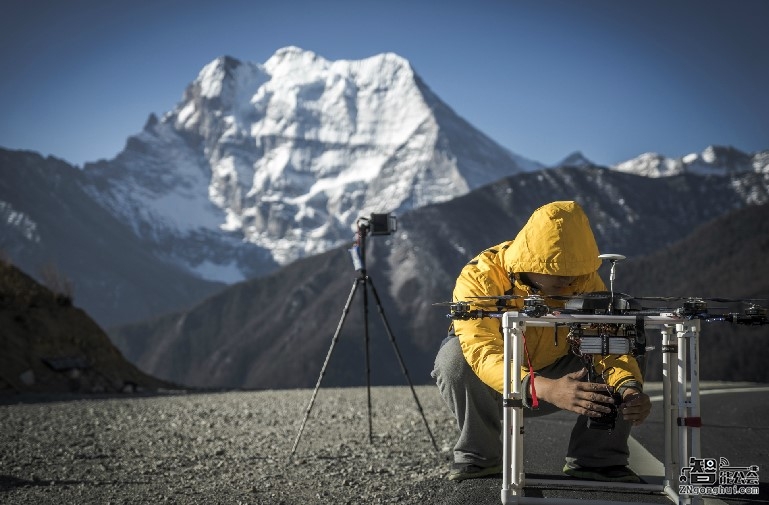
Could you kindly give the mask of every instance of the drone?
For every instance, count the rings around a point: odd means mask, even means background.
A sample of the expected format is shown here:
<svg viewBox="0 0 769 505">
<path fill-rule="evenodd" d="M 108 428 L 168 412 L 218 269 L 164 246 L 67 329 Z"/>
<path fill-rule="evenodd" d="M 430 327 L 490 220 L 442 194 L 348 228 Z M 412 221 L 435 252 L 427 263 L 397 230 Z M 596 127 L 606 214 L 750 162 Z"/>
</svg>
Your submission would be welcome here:
<svg viewBox="0 0 769 505">
<path fill-rule="evenodd" d="M 661 315 L 669 314 L 686 319 L 698 319 L 706 321 L 725 321 L 743 325 L 760 325 L 769 324 L 766 307 L 762 305 L 768 303 L 769 299 L 752 299 L 710 298 L 693 296 L 689 297 L 636 297 L 620 292 L 599 291 L 570 296 L 516 295 L 484 296 L 471 297 L 472 300 L 432 304 L 436 306 L 450 306 L 450 312 L 447 317 L 454 320 L 465 320 L 489 317 L 500 318 L 507 311 L 516 310 L 530 317 L 540 317 L 550 314 L 635 315 Z M 713 312 L 707 302 L 728 303 L 739 303 L 744 305 L 742 312 Z M 679 302 L 677 307 L 645 307 L 640 304 L 644 301 Z M 512 306 L 506 302 L 522 298 L 523 307 Z M 565 302 L 563 307 L 554 307 L 548 300 L 561 301 Z"/>
<path fill-rule="evenodd" d="M 551 320 L 557 329 L 560 324 L 568 328 L 566 341 L 572 354 L 582 359 L 587 370 L 587 381 L 606 384 L 603 373 L 599 373 L 595 360 L 596 356 L 629 355 L 639 359 L 655 347 L 647 347 L 646 328 L 648 318 L 674 321 L 689 320 L 706 321 L 724 321 L 744 325 L 768 325 L 766 299 L 707 298 L 698 296 L 678 297 L 634 297 L 622 292 L 615 292 L 616 263 L 627 257 L 617 254 L 603 254 L 598 258 L 611 261 L 610 290 L 593 292 L 570 296 L 537 294 L 520 295 L 476 296 L 455 302 L 433 304 L 450 307 L 448 317 L 453 320 L 464 320 L 488 318 L 502 318 L 507 312 L 516 312 L 530 319 L 530 325 L 537 319 Z M 617 413 L 615 408 L 611 413 L 588 419 L 588 429 L 614 430 Z M 732 312 L 708 306 L 710 302 L 721 303 L 738 303 L 744 306 L 742 312 Z M 668 353 L 677 347 L 665 342 L 663 337 L 663 352 Z M 646 302 L 666 303 L 666 307 L 645 307 Z M 615 396 L 616 405 L 623 400 Z"/>
<path fill-rule="evenodd" d="M 610 284 L 610 291 L 589 292 L 578 295 L 508 295 L 471 297 L 463 301 L 435 303 L 434 306 L 448 306 L 450 311 L 447 317 L 453 320 L 465 320 L 489 317 L 500 318 L 507 311 L 516 310 L 530 317 L 541 317 L 551 314 L 634 315 L 671 315 L 686 319 L 698 319 L 706 321 L 724 321 L 744 325 L 762 325 L 769 324 L 766 305 L 769 299 L 740 299 L 717 297 L 683 296 L 636 297 L 620 292 L 614 292 L 614 282 L 616 278 L 616 262 L 627 258 L 619 254 L 602 254 L 598 258 L 611 261 Z M 726 312 L 722 309 L 713 312 L 708 302 L 740 304 L 744 306 L 742 312 Z M 657 302 L 676 303 L 675 307 L 644 307 L 641 302 Z M 512 300 L 522 300 L 522 302 L 511 304 Z"/>
</svg>

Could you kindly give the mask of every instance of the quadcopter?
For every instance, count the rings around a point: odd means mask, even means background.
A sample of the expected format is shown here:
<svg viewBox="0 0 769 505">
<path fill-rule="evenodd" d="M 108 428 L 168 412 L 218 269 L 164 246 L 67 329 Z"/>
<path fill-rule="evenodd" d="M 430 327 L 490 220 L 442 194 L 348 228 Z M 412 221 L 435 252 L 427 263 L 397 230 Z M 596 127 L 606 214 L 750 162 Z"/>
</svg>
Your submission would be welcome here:
<svg viewBox="0 0 769 505">
<path fill-rule="evenodd" d="M 626 257 L 618 254 L 603 254 L 598 258 L 611 261 L 610 291 L 591 292 L 571 296 L 531 294 L 470 297 L 466 300 L 433 304 L 437 306 L 448 306 L 450 310 L 447 317 L 453 320 L 465 320 L 485 318 L 502 318 L 506 312 L 516 311 L 530 318 L 544 318 L 570 314 L 592 316 L 616 315 L 636 316 L 634 323 L 583 322 L 568 323 L 567 340 L 574 354 L 583 358 L 592 373 L 592 356 L 625 355 L 640 357 L 652 348 L 647 347 L 643 320 L 645 316 L 657 316 L 681 319 L 711 321 L 724 321 L 742 325 L 769 325 L 766 306 L 767 299 L 746 299 L 691 297 L 635 297 L 613 290 L 616 277 L 616 263 Z M 709 307 L 709 302 L 743 304 L 742 312 L 730 312 Z M 645 307 L 642 302 L 662 302 L 674 305 L 666 307 Z M 598 379 L 591 373 L 590 380 Z"/>
<path fill-rule="evenodd" d="M 692 297 L 634 297 L 621 292 L 597 291 L 574 296 L 510 295 L 471 297 L 474 301 L 462 301 L 432 304 L 436 306 L 450 306 L 450 312 L 447 317 L 454 320 L 466 320 L 488 317 L 499 318 L 507 311 L 516 310 L 530 317 L 540 317 L 550 314 L 576 314 L 659 315 L 670 314 L 687 319 L 700 319 L 706 321 L 725 321 L 743 325 L 760 325 L 769 324 L 766 307 L 760 304 L 769 302 L 768 299 L 744 299 Z M 729 303 L 740 303 L 746 306 L 741 312 L 712 312 L 708 306 L 708 302 Z M 680 302 L 678 307 L 641 307 L 641 301 Z M 516 307 L 505 302 L 522 298 L 523 307 Z M 564 301 L 564 307 L 553 307 L 547 300 Z"/>
<path fill-rule="evenodd" d="M 682 462 L 700 458 L 700 428 L 702 424 L 699 396 L 699 334 L 701 321 L 722 321 L 742 325 L 767 325 L 767 299 L 706 298 L 702 296 L 668 297 L 638 297 L 615 291 L 616 263 L 626 258 L 618 254 L 602 254 L 599 259 L 611 261 L 610 289 L 571 296 L 549 295 L 540 292 L 524 295 L 476 296 L 433 305 L 449 307 L 448 318 L 454 321 L 499 317 L 503 343 L 503 358 L 506 364 L 503 368 L 503 447 L 502 504 L 518 503 L 526 485 L 552 485 L 555 480 L 529 479 L 524 472 L 524 406 L 521 379 L 528 361 L 528 372 L 533 373 L 526 346 L 526 330 L 530 327 L 553 327 L 558 340 L 558 328 L 568 328 L 566 339 L 569 352 L 581 358 L 587 370 L 587 381 L 599 384 L 608 384 L 600 366 L 601 356 L 629 355 L 643 363 L 643 355 L 654 347 L 646 347 L 646 335 L 651 330 L 660 330 L 663 378 L 664 478 L 662 484 L 634 484 L 663 492 L 676 503 L 690 503 L 690 496 L 677 486 Z M 613 431 L 618 416 L 618 409 L 613 407 L 609 413 L 587 419 L 587 429 Z M 607 386 L 605 394 L 613 399 L 604 405 L 620 405 L 623 401 L 617 392 Z M 741 304 L 740 310 L 730 310 L 712 305 Z M 561 481 L 567 486 L 575 485 L 574 481 Z"/>
<path fill-rule="evenodd" d="M 508 295 L 471 297 L 463 301 L 435 303 L 434 306 L 448 306 L 450 311 L 447 317 L 453 320 L 465 320 L 489 317 L 500 319 L 505 312 L 516 310 L 530 317 L 542 317 L 549 314 L 636 315 L 670 315 L 687 319 L 698 319 L 706 321 L 724 321 L 744 325 L 760 325 L 769 324 L 766 305 L 769 299 L 741 299 L 697 296 L 679 297 L 662 296 L 658 297 L 636 297 L 623 293 L 614 291 L 614 281 L 616 277 L 616 262 L 627 258 L 618 254 L 602 254 L 598 258 L 609 260 L 611 264 L 610 280 L 611 290 L 586 293 L 572 296 L 554 295 Z M 707 302 L 741 304 L 745 307 L 741 312 L 725 312 L 722 308 L 713 313 Z M 643 307 L 642 302 L 677 302 L 676 307 Z M 511 304 L 512 300 L 522 300 L 522 302 Z"/>
</svg>

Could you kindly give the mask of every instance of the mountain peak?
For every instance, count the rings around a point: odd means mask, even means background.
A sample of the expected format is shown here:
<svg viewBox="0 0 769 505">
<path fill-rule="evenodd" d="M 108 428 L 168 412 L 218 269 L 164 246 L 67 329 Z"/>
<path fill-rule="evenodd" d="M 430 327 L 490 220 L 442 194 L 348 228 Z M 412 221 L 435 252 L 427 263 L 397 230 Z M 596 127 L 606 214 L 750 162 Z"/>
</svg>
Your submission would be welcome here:
<svg viewBox="0 0 769 505">
<path fill-rule="evenodd" d="M 198 80 L 204 79 L 208 76 L 218 75 L 222 76 L 226 75 L 231 76 L 234 71 L 243 64 L 241 61 L 230 56 L 224 55 L 226 56 L 221 56 L 215 59 L 203 67 L 198 76 Z"/>
<path fill-rule="evenodd" d="M 676 159 L 668 158 L 656 152 L 646 152 L 633 159 L 620 163 L 612 168 L 618 171 L 632 173 L 649 177 L 664 177 L 678 174 L 684 171 L 683 162 L 681 159 Z"/>
<path fill-rule="evenodd" d="M 143 128 L 143 131 L 149 131 L 153 129 L 159 122 L 159 120 L 156 114 L 152 113 L 151 112 L 147 119 Z"/>
<path fill-rule="evenodd" d="M 731 146 L 710 145 L 700 155 L 703 160 L 708 163 L 713 163 L 720 162 L 724 163 L 737 162 L 742 163 L 749 162 L 751 156 Z"/>
<path fill-rule="evenodd" d="M 284 78 L 293 74 L 298 74 L 295 78 L 299 78 L 304 73 L 312 73 L 324 71 L 328 67 L 329 62 L 312 51 L 302 49 L 295 46 L 289 46 L 277 50 L 264 64 L 264 68 L 268 74 L 274 77 Z"/>
<path fill-rule="evenodd" d="M 226 245 L 243 240 L 281 265 L 349 240 L 352 225 L 361 213 L 403 211 L 448 199 L 522 170 L 526 163 L 472 127 L 433 95 L 429 95 L 408 61 L 393 53 L 383 53 L 359 60 L 327 60 L 313 52 L 294 46 L 280 48 L 264 64 L 245 62 L 224 55 L 207 64 L 187 89 L 183 100 L 157 124 L 141 133 L 120 158 L 135 179 L 115 181 L 107 206 L 123 214 L 136 230 L 146 230 L 154 236 L 215 237 Z M 206 260 L 201 253 L 184 251 L 186 266 L 210 279 L 226 279 L 220 271 L 241 270 L 245 277 L 255 269 L 224 254 Z M 167 240 L 180 250 L 183 240 Z"/>
<path fill-rule="evenodd" d="M 575 151 L 553 166 L 556 167 L 585 167 L 596 166 L 592 161 L 585 157 L 581 151 Z"/>
<path fill-rule="evenodd" d="M 240 60 L 229 56 L 222 56 L 212 61 L 203 67 L 193 85 L 197 85 L 200 90 L 200 96 L 207 98 L 212 98 L 219 97 L 227 86 L 226 83 L 234 78 L 238 70 L 243 64 Z"/>
<path fill-rule="evenodd" d="M 295 46 L 286 46 L 278 49 L 270 59 L 282 59 L 302 57 L 316 58 L 318 56 L 312 51 L 303 49 L 299 47 Z"/>
</svg>

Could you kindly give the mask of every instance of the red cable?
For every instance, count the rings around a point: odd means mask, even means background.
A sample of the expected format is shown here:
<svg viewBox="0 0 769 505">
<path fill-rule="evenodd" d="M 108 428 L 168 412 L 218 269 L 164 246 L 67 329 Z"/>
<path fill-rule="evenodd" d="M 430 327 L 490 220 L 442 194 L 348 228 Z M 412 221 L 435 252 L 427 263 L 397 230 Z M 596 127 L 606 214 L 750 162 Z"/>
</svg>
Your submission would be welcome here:
<svg viewBox="0 0 769 505">
<path fill-rule="evenodd" d="M 535 376 L 533 368 L 531 362 L 526 342 L 525 332 L 522 332 L 524 348 L 529 369 L 530 385 L 531 394 L 532 400 L 531 405 L 532 409 L 537 409 L 539 404 L 538 399 L 536 392 L 534 380 Z"/>
</svg>

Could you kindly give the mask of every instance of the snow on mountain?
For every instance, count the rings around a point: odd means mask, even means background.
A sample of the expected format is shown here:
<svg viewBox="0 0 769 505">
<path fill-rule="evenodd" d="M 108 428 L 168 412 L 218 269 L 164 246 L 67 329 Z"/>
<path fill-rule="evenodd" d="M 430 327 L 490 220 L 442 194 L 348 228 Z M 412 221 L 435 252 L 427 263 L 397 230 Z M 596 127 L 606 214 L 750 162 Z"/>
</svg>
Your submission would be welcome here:
<svg viewBox="0 0 769 505">
<path fill-rule="evenodd" d="M 24 212 L 15 208 L 10 202 L 0 200 L 0 222 L 4 223 L 8 230 L 18 236 L 22 242 L 30 242 L 36 244 L 40 243 L 41 239 L 38 230 L 38 224 L 28 215 Z"/>
<path fill-rule="evenodd" d="M 709 146 L 701 153 L 694 153 L 678 158 L 669 158 L 656 153 L 646 153 L 612 167 L 614 170 L 651 177 L 663 177 L 681 174 L 686 172 L 701 175 L 732 175 L 747 172 L 769 173 L 769 151 L 764 151 L 749 155 L 732 147 L 716 146 Z"/>
<path fill-rule="evenodd" d="M 230 283 L 308 255 L 318 253 L 351 239 L 353 222 L 360 216 L 375 212 L 399 212 L 452 198 L 480 186 L 521 171 L 539 169 L 541 165 L 506 151 L 458 116 L 425 86 L 408 61 L 390 52 L 357 61 L 329 61 L 312 52 L 286 46 L 261 65 L 223 56 L 206 65 L 185 92 L 182 101 L 160 119 L 151 116 L 142 132 L 130 138 L 124 150 L 113 160 L 86 165 L 92 195 L 159 249 L 159 254 L 205 277 Z"/>
</svg>

